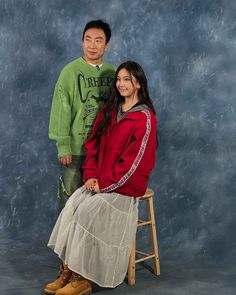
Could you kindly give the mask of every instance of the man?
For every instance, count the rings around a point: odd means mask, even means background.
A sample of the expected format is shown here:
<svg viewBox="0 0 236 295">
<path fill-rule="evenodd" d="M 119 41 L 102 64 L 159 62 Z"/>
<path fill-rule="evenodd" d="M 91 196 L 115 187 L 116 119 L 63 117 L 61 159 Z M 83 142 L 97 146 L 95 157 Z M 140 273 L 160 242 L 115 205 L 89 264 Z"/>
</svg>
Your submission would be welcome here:
<svg viewBox="0 0 236 295">
<path fill-rule="evenodd" d="M 111 32 L 109 25 L 101 20 L 93 20 L 86 24 L 83 33 L 82 44 L 83 42 L 83 56 L 71 62 L 63 68 L 55 87 L 51 110 L 49 128 L 49 138 L 55 140 L 57 148 L 59 161 L 61 165 L 61 174 L 59 180 L 58 194 L 59 202 L 59 210 L 61 210 L 72 193 L 79 187 L 83 185 L 82 176 L 82 165 L 85 159 L 85 151 L 84 144 L 91 132 L 93 123 L 101 105 L 107 98 L 111 82 L 114 78 L 115 70 L 114 66 L 103 61 L 103 55 L 109 47 Z M 55 294 L 58 289 L 66 285 L 70 279 L 71 273 L 66 265 L 62 265 L 59 277 L 53 282 L 46 285 L 44 291 L 49 294 Z"/>
<path fill-rule="evenodd" d="M 103 56 L 109 46 L 109 42 L 111 35 L 111 31 L 108 24 L 100 20 L 95 20 L 86 24 L 83 34 L 83 48 L 84 56 L 77 59 L 65 66 L 60 75 L 55 88 L 51 111 L 49 129 L 49 138 L 56 140 L 56 144 L 58 152 L 59 161 L 61 164 L 61 174 L 59 180 L 59 189 L 58 193 L 59 201 L 59 210 L 63 208 L 70 195 L 79 187 L 83 185 L 81 170 L 82 165 L 85 159 L 85 153 L 84 144 L 90 134 L 93 122 L 101 104 L 107 97 L 110 84 L 113 80 L 115 69 L 111 64 L 103 63 Z"/>
</svg>

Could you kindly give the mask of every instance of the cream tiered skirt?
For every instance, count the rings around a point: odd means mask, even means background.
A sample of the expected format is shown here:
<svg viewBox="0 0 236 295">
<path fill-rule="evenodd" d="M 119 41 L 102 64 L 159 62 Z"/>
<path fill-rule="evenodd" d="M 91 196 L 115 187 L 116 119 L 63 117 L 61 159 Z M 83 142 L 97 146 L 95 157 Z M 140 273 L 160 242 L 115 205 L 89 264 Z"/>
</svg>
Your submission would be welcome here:
<svg viewBox="0 0 236 295">
<path fill-rule="evenodd" d="M 79 274 L 103 287 L 115 287 L 123 282 L 127 271 L 129 258 L 131 250 L 132 243 L 135 238 L 138 216 L 138 202 L 135 198 L 126 196 L 116 193 L 105 193 L 93 194 L 83 186 L 75 191 L 66 204 L 58 218 L 51 235 L 48 243 L 48 247 L 52 248 L 57 255 L 67 264 L 70 269 Z"/>
</svg>

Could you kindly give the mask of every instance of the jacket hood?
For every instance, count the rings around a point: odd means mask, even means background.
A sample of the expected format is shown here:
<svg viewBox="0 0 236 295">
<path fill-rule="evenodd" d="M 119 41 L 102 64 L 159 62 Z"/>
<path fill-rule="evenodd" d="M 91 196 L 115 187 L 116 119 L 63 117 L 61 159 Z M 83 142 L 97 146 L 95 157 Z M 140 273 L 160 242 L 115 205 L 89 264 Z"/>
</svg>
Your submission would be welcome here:
<svg viewBox="0 0 236 295">
<path fill-rule="evenodd" d="M 137 104 L 134 106 L 126 112 L 122 112 L 121 109 L 121 104 L 119 107 L 117 114 L 117 122 L 118 122 L 127 114 L 128 114 L 141 111 L 144 110 L 149 110 L 148 106 L 145 104 Z"/>
</svg>

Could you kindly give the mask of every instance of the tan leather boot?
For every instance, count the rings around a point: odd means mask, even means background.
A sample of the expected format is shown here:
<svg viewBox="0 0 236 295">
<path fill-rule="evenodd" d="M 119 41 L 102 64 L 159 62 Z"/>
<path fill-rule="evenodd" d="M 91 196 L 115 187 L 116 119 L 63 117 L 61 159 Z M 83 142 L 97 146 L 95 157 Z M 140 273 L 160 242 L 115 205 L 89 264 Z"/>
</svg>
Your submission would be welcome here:
<svg viewBox="0 0 236 295">
<path fill-rule="evenodd" d="M 71 277 L 72 272 L 71 271 L 68 267 L 68 266 L 63 263 L 62 263 L 60 268 L 60 272 L 57 278 L 53 282 L 49 283 L 45 286 L 44 292 L 47 294 L 55 294 L 57 290 L 66 286 L 69 281 Z"/>
<path fill-rule="evenodd" d="M 72 274 L 70 282 L 64 287 L 60 289 L 56 292 L 56 295 L 88 295 L 92 293 L 92 290 L 91 283 L 86 279 L 73 272 L 72 273 Z"/>
</svg>

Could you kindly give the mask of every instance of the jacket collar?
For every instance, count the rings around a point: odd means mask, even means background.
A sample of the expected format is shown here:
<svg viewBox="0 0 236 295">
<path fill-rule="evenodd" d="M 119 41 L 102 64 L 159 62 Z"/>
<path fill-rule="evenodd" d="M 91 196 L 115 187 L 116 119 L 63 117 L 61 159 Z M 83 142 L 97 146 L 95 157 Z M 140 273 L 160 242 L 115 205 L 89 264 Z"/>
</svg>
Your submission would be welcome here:
<svg viewBox="0 0 236 295">
<path fill-rule="evenodd" d="M 117 121 L 118 123 L 121 119 L 125 118 L 123 119 L 135 119 L 140 111 L 147 109 L 149 109 L 147 105 L 143 104 L 137 104 L 134 106 L 126 112 L 122 112 L 121 109 L 121 105 L 119 106 L 117 114 Z M 136 113 L 136 116 L 133 114 Z"/>
</svg>

